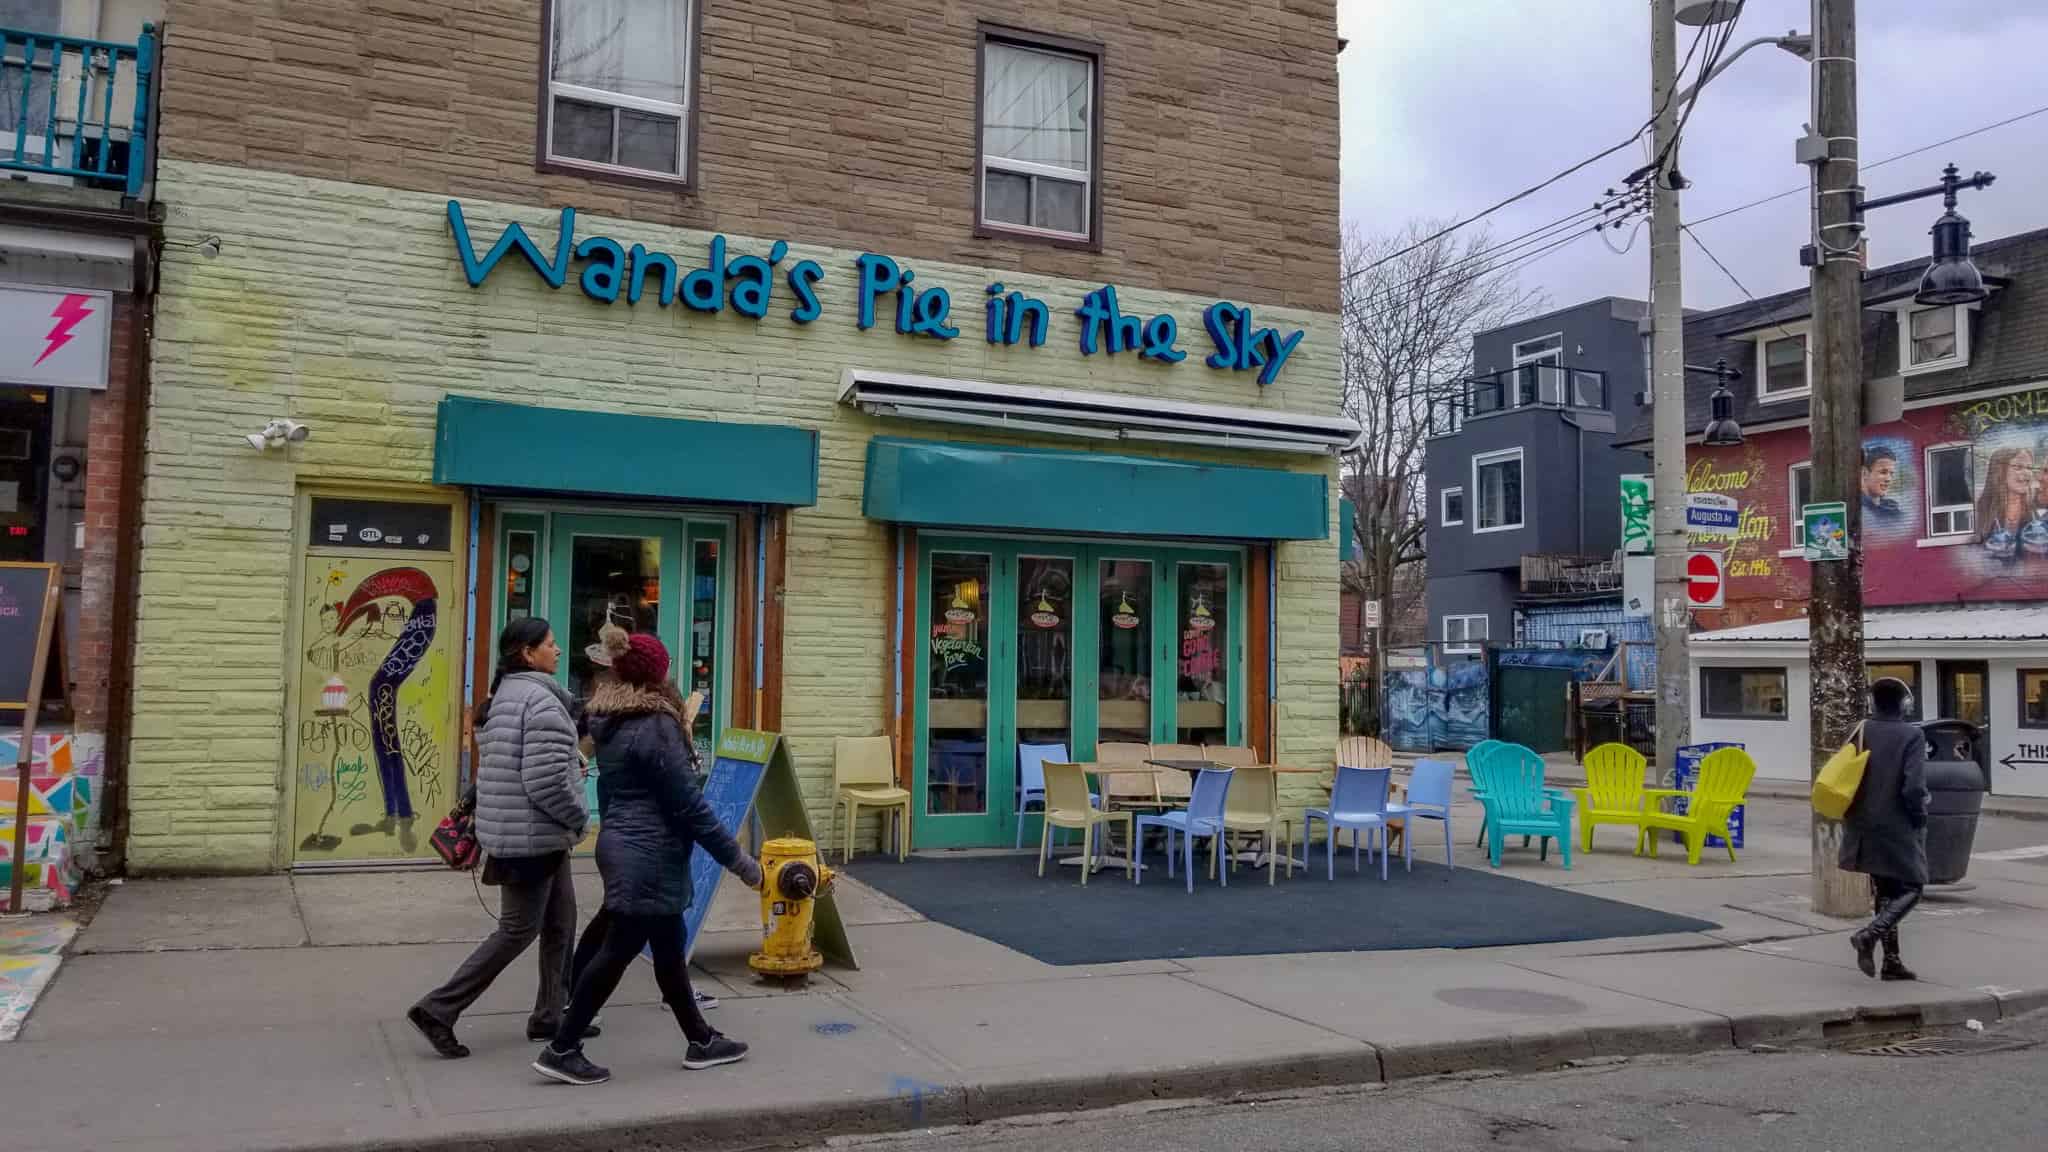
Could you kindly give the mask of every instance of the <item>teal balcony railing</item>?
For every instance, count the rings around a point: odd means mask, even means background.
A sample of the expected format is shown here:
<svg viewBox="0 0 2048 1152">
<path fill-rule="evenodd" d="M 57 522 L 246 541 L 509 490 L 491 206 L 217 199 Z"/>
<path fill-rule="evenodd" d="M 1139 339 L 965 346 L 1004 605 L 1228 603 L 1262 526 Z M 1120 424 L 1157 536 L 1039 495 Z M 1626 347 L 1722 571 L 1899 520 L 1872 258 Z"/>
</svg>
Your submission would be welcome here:
<svg viewBox="0 0 2048 1152">
<path fill-rule="evenodd" d="M 154 25 L 145 23 L 141 37 L 133 45 L 0 28 L 0 173 L 22 172 L 140 196 L 147 176 L 151 97 L 158 45 Z"/>
</svg>

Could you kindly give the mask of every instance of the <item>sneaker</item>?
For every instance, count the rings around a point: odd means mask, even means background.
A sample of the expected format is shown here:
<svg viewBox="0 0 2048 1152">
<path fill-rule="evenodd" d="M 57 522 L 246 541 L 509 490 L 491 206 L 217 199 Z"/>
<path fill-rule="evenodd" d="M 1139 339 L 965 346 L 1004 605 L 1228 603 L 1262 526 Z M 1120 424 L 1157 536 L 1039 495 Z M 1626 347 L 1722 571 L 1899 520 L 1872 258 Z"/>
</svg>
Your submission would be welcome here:
<svg viewBox="0 0 2048 1152">
<path fill-rule="evenodd" d="M 709 1010 L 719 1007 L 720 1001 L 717 997 L 701 990 L 693 990 L 694 998 L 697 1007 L 701 1010 Z"/>
<path fill-rule="evenodd" d="M 532 1064 L 533 1069 L 545 1077 L 567 1084 L 585 1086 L 600 1084 L 610 1080 L 610 1070 L 593 1063 L 585 1057 L 580 1047 L 565 1053 L 557 1053 L 551 1045 L 545 1047 Z"/>
<path fill-rule="evenodd" d="M 686 1069 L 700 1070 L 743 1060 L 748 1051 L 747 1045 L 715 1033 L 710 1040 L 701 1043 L 693 1042 L 689 1044 L 683 1065 Z"/>
<path fill-rule="evenodd" d="M 530 1042 L 540 1043 L 552 1041 L 555 1036 L 556 1029 L 537 1030 L 529 1027 L 526 1034 L 527 1038 Z M 602 1034 L 602 1028 L 594 1022 L 585 1028 L 580 1039 L 586 1040 L 598 1037 Z"/>
<path fill-rule="evenodd" d="M 470 1055 L 470 1050 L 457 1039 L 451 1027 L 429 1015 L 422 1007 L 415 1005 L 406 1012 L 406 1019 L 423 1035 L 438 1054 L 446 1059 L 460 1059 Z"/>
</svg>

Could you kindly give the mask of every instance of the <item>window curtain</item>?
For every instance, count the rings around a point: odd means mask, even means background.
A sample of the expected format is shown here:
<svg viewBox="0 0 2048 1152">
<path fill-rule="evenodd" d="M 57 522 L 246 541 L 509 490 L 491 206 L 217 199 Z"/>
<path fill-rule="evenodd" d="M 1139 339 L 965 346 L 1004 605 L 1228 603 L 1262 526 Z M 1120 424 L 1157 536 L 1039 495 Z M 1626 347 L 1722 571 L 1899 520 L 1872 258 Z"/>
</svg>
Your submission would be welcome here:
<svg viewBox="0 0 2048 1152">
<path fill-rule="evenodd" d="M 1088 59 L 1031 50 L 993 41 L 987 43 L 983 85 L 984 149 L 988 156 L 1065 168 L 1084 173 L 1089 170 L 1090 103 L 1092 99 L 1092 64 Z"/>
<path fill-rule="evenodd" d="M 556 0 L 551 76 L 555 81 L 631 97 L 680 105 L 687 104 L 689 4 L 686 0 Z"/>
</svg>

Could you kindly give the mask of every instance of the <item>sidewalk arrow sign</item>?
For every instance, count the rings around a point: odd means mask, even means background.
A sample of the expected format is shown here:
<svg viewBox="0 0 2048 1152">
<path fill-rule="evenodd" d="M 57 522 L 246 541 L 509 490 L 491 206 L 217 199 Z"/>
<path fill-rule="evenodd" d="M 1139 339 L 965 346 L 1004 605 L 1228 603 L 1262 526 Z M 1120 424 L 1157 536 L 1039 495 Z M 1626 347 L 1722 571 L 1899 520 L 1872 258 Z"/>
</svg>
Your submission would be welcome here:
<svg viewBox="0 0 2048 1152">
<path fill-rule="evenodd" d="M 1690 533 L 1705 535 L 1734 535 L 1739 527 L 1740 515 L 1738 502 L 1732 497 L 1715 493 L 1692 493 L 1687 496 L 1686 527 Z"/>
<path fill-rule="evenodd" d="M 1716 551 L 1693 551 L 1688 554 L 1686 565 L 1687 595 L 1689 607 L 1696 609 L 1719 609 L 1723 607 L 1726 587 L 1724 553 Z"/>
</svg>

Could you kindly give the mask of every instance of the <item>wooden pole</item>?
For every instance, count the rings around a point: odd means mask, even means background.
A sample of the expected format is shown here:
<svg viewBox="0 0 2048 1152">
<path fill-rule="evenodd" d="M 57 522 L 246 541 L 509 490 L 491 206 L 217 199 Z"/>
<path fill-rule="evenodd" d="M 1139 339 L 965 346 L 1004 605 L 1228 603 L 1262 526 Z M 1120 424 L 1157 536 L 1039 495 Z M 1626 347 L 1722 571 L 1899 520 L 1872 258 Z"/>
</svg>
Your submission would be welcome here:
<svg viewBox="0 0 2048 1152">
<path fill-rule="evenodd" d="M 38 636 L 27 688 L 16 770 L 17 792 L 13 833 L 9 913 L 17 915 L 23 911 L 28 821 L 34 734 L 41 702 L 45 668 L 49 657 L 54 621 L 60 611 L 63 587 L 61 569 L 51 564 L 47 572 L 48 581 L 42 605 Z"/>
</svg>

